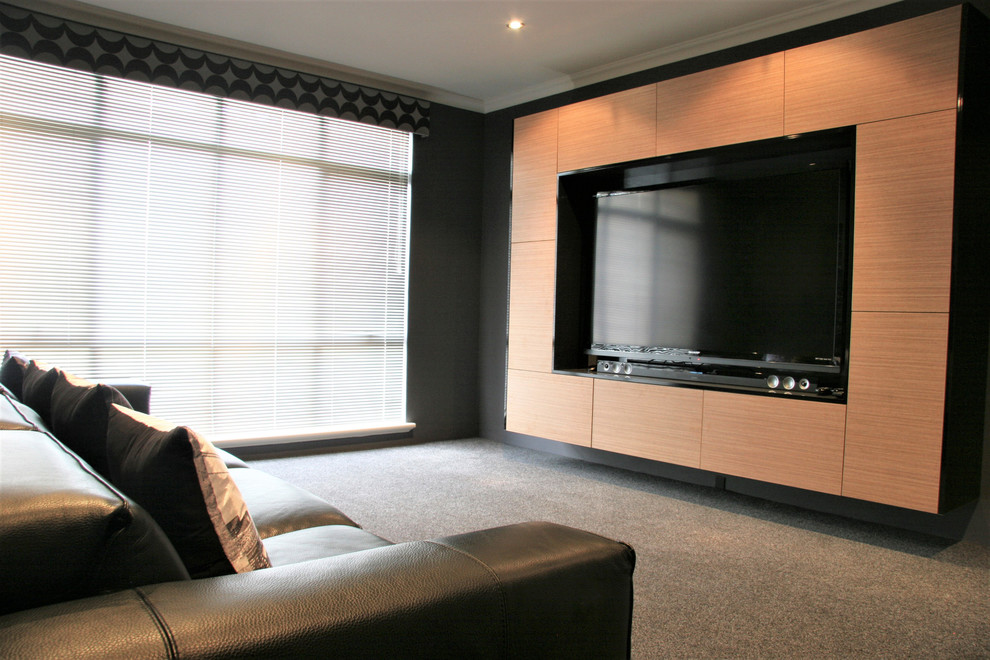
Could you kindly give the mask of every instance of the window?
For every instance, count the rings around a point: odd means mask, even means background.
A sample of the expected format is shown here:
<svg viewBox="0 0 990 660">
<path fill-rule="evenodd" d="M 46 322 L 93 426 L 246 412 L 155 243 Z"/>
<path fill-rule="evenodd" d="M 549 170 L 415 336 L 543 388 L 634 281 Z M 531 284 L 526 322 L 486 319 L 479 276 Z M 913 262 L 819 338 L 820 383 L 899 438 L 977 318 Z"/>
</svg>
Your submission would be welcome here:
<svg viewBox="0 0 990 660">
<path fill-rule="evenodd" d="M 88 73 L 0 56 L 0 343 L 92 379 L 133 375 L 153 384 L 153 413 L 220 439 L 308 434 L 404 425 L 407 261 L 412 138 L 409 133 Z"/>
</svg>

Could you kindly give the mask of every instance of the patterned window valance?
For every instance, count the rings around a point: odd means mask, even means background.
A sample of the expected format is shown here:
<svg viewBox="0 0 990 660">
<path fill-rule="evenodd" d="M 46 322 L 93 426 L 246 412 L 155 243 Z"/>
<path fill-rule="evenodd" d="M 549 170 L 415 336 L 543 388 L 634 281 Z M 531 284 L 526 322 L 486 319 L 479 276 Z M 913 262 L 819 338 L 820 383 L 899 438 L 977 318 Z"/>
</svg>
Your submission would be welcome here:
<svg viewBox="0 0 990 660">
<path fill-rule="evenodd" d="M 198 91 L 214 95 L 250 101 L 403 130 L 424 136 L 429 134 L 429 102 L 371 88 L 143 38 L 26 10 L 0 3 L 0 53 L 109 75 Z"/>
</svg>

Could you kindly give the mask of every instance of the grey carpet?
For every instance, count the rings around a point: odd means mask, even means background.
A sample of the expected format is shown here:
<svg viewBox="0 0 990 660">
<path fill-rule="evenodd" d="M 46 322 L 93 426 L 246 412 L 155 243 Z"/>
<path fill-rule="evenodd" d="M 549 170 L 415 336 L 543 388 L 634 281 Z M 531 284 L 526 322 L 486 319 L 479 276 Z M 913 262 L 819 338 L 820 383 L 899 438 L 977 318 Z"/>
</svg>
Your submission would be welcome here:
<svg viewBox="0 0 990 660">
<path fill-rule="evenodd" d="M 250 462 L 328 500 L 370 531 L 396 542 L 455 534 L 481 528 L 529 520 L 548 520 L 581 528 L 630 543 L 637 551 L 632 649 L 632 658 L 990 658 L 990 548 L 972 543 L 959 543 L 808 511 L 727 492 L 681 483 L 478 439 L 268 458 Z"/>
</svg>

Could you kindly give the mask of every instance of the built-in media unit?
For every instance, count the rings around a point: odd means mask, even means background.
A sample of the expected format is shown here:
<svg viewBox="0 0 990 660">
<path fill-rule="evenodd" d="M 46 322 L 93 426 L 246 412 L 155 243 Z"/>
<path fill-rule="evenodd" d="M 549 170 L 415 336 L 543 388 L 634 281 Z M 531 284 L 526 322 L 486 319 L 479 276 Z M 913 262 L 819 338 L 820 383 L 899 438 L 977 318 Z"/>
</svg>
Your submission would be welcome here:
<svg viewBox="0 0 990 660">
<path fill-rule="evenodd" d="M 844 399 L 848 363 L 855 128 L 846 128 L 747 143 L 559 174 L 554 360 L 555 370 L 585 370 L 602 377 L 693 384 L 840 401 Z"/>
<path fill-rule="evenodd" d="M 987 357 L 987 164 L 990 91 L 986 76 L 990 23 L 981 12 L 965 4 L 889 24 L 540 111 L 513 121 L 511 256 L 505 410 L 505 431 L 591 449 L 593 460 L 627 456 L 724 475 L 726 487 L 763 483 L 930 514 L 944 514 L 979 496 L 986 425 Z M 716 199 L 752 224 L 751 206 L 775 196 L 771 179 L 824 168 L 834 162 L 840 188 L 830 284 L 810 289 L 800 310 L 835 309 L 829 328 L 773 334 L 790 320 L 779 317 L 755 328 L 780 345 L 705 345 L 725 308 L 733 341 L 744 337 L 748 310 L 767 303 L 743 285 L 758 280 L 737 263 L 712 272 L 711 263 L 751 253 L 758 267 L 779 268 L 767 288 L 793 283 L 822 260 L 821 246 L 832 241 L 729 233 L 725 239 L 735 251 L 713 250 L 701 217 L 684 210 L 704 207 L 704 187 L 715 181 Z M 666 254 L 692 265 L 677 276 L 651 264 L 631 281 L 651 284 L 675 309 L 627 312 L 634 299 L 596 259 L 623 274 L 639 254 Z M 617 229 L 599 228 L 599 205 L 640 231 L 620 242 Z M 655 245 L 669 232 L 640 217 L 652 214 L 676 229 L 665 252 Z M 741 201 L 729 193 L 748 179 L 765 181 Z M 791 174 L 775 165 L 792 159 L 801 166 Z M 800 195 L 783 205 L 787 209 L 816 198 Z M 669 291 L 654 280 L 691 283 Z M 673 329 L 651 322 L 681 319 Z M 877 519 L 890 519 L 889 511 L 877 509 Z M 677 236 L 694 237 L 675 249 Z"/>
</svg>

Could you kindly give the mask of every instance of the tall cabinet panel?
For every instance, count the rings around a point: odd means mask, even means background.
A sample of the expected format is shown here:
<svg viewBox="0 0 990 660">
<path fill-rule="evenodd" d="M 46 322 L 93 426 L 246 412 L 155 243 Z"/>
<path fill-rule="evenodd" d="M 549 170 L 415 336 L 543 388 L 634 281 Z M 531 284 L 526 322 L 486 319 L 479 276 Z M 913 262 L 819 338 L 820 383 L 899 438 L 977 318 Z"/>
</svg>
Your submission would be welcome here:
<svg viewBox="0 0 990 660">
<path fill-rule="evenodd" d="M 511 237 L 508 360 L 508 368 L 550 372 L 552 359 L 553 317 L 553 293 L 556 227 L 556 178 L 558 113 L 556 109 L 518 119 L 515 123 L 512 180 L 512 233 Z"/>
<path fill-rule="evenodd" d="M 843 495 L 936 513 L 939 502 L 951 282 L 956 111 L 950 110 L 859 126 L 857 144 L 856 200 L 848 414 Z"/>
<path fill-rule="evenodd" d="M 781 136 L 783 132 L 784 53 L 778 53 L 661 82 L 657 86 L 657 156 Z"/>
<path fill-rule="evenodd" d="M 508 373 L 506 399 L 506 430 L 587 446 L 591 443 L 592 382 L 552 374 L 553 314 L 556 232 L 556 191 L 558 110 L 551 110 L 517 120 L 515 126 L 512 183 L 512 234 L 511 239 L 508 356 Z"/>
<path fill-rule="evenodd" d="M 786 134 L 852 125 L 956 107 L 959 58 L 961 7 L 954 7 L 913 19 L 786 51 L 785 114 L 785 130 Z"/>
</svg>

